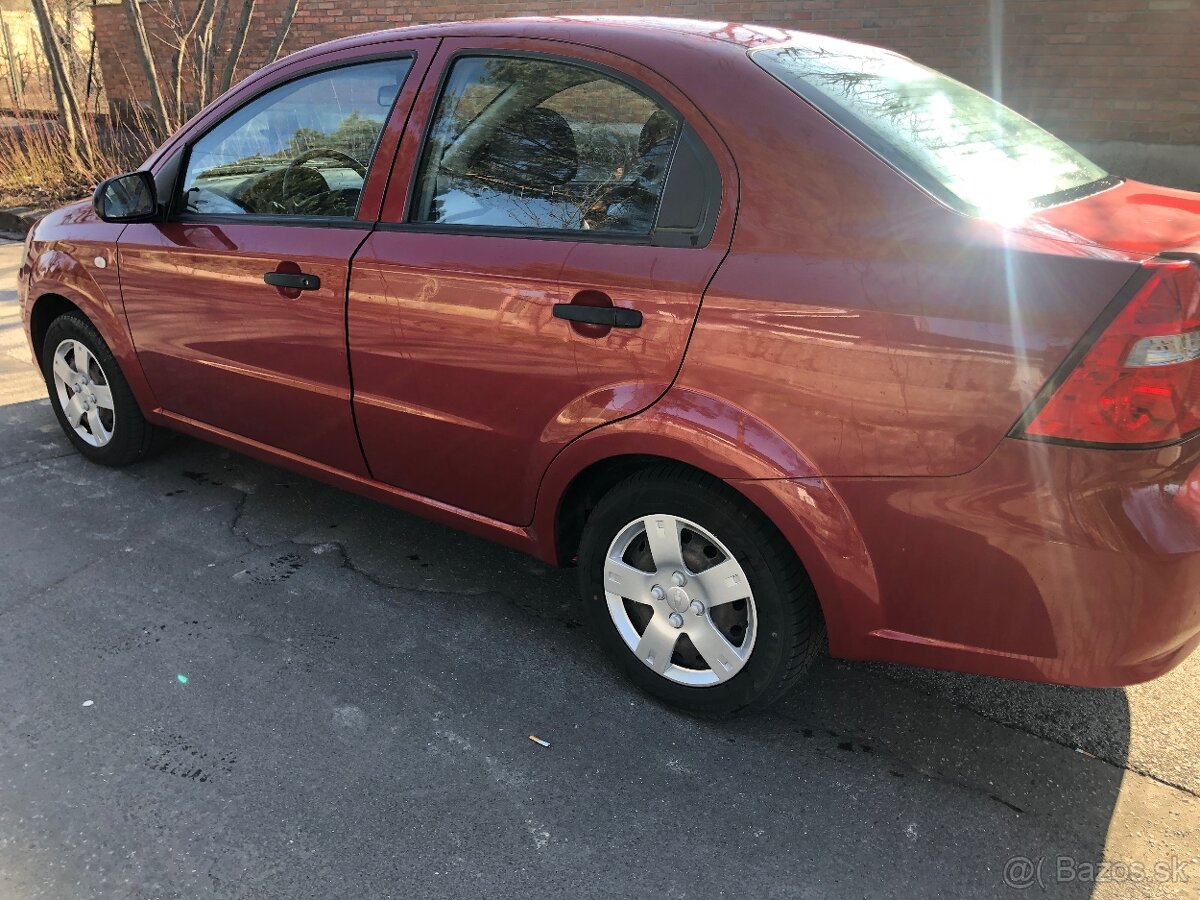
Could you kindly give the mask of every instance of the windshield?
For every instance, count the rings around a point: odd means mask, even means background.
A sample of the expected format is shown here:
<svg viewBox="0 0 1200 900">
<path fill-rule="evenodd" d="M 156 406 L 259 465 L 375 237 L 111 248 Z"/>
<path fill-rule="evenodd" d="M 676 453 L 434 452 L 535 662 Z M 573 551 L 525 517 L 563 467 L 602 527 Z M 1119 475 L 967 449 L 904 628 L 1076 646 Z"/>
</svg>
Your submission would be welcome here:
<svg viewBox="0 0 1200 900">
<path fill-rule="evenodd" d="M 811 43 L 799 42 L 752 51 L 751 58 L 774 77 L 827 114 L 904 173 L 953 206 L 967 212 L 986 215 L 1008 215 L 1069 198 L 1090 186 L 1107 187 L 1107 173 L 1062 141 L 1005 106 L 955 80 L 889 51 L 826 38 L 814 39 Z"/>
</svg>

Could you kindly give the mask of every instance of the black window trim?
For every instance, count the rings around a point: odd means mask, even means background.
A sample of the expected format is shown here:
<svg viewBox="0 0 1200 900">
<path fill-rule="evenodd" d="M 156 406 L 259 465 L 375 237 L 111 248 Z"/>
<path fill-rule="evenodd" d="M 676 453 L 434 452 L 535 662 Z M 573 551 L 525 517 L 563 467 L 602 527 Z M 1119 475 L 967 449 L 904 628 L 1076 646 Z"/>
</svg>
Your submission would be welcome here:
<svg viewBox="0 0 1200 900">
<path fill-rule="evenodd" d="M 723 181 L 713 153 L 681 112 L 658 92 L 629 75 L 604 64 L 567 55 L 536 50 L 461 48 L 448 55 L 440 73 L 428 119 L 425 124 L 414 166 L 409 177 L 409 195 L 402 222 L 377 221 L 376 226 L 379 230 L 436 233 L 461 236 L 479 235 L 484 236 L 527 237 L 532 239 L 651 246 L 702 248 L 710 243 L 721 207 Z M 675 142 L 655 214 L 655 224 L 646 235 L 576 229 L 534 229 L 517 226 L 488 226 L 424 222 L 416 220 L 420 177 L 438 110 L 455 63 L 460 59 L 481 57 L 524 58 L 559 63 L 592 70 L 621 83 L 651 100 L 674 117 L 677 125 Z M 675 170 L 675 158 L 688 131 L 714 162 L 716 173 L 715 197 L 708 197 L 705 212 L 698 226 L 686 232 L 673 229 L 659 231 L 658 222 L 663 200 Z"/>
<path fill-rule="evenodd" d="M 219 126 L 254 102 L 267 94 L 300 80 L 327 72 L 374 63 L 407 59 L 411 61 L 405 79 L 388 109 L 382 129 L 365 167 L 368 178 L 375 164 L 382 135 L 391 121 L 401 95 L 418 57 L 416 49 L 380 52 L 348 59 L 332 60 L 307 68 L 264 86 L 245 97 L 232 109 L 191 137 L 160 168 L 160 172 L 177 163 L 169 200 L 164 206 L 164 221 L 191 224 L 265 224 L 291 226 L 316 226 L 350 228 L 370 230 L 375 222 L 358 218 L 361 205 L 361 192 L 353 217 L 246 214 L 218 214 L 190 213 L 182 210 L 182 190 L 193 147 Z"/>
</svg>

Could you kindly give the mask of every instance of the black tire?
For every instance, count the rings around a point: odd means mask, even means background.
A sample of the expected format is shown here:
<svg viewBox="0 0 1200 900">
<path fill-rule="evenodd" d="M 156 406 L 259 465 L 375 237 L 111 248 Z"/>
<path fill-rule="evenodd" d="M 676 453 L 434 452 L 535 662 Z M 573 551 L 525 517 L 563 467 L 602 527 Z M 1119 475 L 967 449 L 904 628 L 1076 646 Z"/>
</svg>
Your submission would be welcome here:
<svg viewBox="0 0 1200 900">
<path fill-rule="evenodd" d="M 50 323 L 42 348 L 41 368 L 52 406 L 61 427 L 74 448 L 90 461 L 113 467 L 121 467 L 144 459 L 156 452 L 166 443 L 167 432 L 148 423 L 143 415 L 115 358 L 100 334 L 85 316 L 78 312 L 66 312 Z M 94 446 L 83 439 L 67 419 L 55 383 L 53 369 L 55 351 L 66 339 L 81 342 L 93 356 L 101 371 L 96 377 L 97 383 L 107 382 L 113 401 L 112 437 L 103 446 Z"/>
<path fill-rule="evenodd" d="M 798 558 L 777 529 L 747 501 L 727 486 L 687 467 L 667 463 L 642 470 L 611 489 L 597 504 L 584 528 L 579 551 L 579 578 L 586 616 L 597 639 L 620 670 L 646 692 L 663 701 L 696 714 L 713 717 L 730 716 L 766 708 L 796 685 L 825 644 L 824 620 L 812 585 Z M 635 656 L 610 615 L 604 587 L 605 558 L 616 537 L 639 517 L 665 514 L 694 523 L 719 541 L 740 564 L 752 592 L 757 623 L 753 647 L 741 670 L 724 682 L 702 687 L 682 684 L 656 672 Z M 671 660 L 681 660 L 677 644 Z"/>
</svg>

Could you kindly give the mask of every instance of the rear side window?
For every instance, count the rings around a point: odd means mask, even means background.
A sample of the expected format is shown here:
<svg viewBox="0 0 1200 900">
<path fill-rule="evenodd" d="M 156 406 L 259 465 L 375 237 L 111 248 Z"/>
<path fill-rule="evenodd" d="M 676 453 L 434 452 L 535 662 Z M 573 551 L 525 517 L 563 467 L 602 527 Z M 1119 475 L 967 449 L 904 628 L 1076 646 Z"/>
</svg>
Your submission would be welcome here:
<svg viewBox="0 0 1200 900">
<path fill-rule="evenodd" d="M 1108 186 L 1107 173 L 1062 141 L 1005 106 L 955 80 L 889 51 L 828 38 L 751 51 L 751 59 L 773 76 L 840 124 L 880 155 L 940 198 L 965 212 L 987 215 L 1009 215 Z"/>
<path fill-rule="evenodd" d="M 489 56 L 456 59 L 444 86 L 423 156 L 411 219 L 416 222 L 458 226 L 495 227 L 648 236 L 654 227 L 680 128 L 675 115 L 629 84 L 588 67 L 541 59 Z"/>
<path fill-rule="evenodd" d="M 225 215 L 354 217 L 370 163 L 390 109 L 411 66 L 411 59 L 395 59 L 356 65 L 315 73 L 274 88 L 243 106 L 199 139 L 191 148 L 182 187 L 182 210 L 192 214 Z"/>
</svg>

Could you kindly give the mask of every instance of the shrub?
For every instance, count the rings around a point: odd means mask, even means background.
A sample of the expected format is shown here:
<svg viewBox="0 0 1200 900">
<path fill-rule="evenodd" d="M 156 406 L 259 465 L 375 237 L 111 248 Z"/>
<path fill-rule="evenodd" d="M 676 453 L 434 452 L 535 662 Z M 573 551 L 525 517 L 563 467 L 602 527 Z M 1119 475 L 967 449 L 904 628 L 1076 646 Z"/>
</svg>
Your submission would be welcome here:
<svg viewBox="0 0 1200 900">
<path fill-rule="evenodd" d="M 148 130 L 133 126 L 114 126 L 103 116 L 88 116 L 82 122 L 89 152 L 80 153 L 66 137 L 65 132 L 55 126 L 53 118 L 30 117 L 18 119 L 8 127 L 0 126 L 0 206 L 21 205 L 54 205 L 88 196 L 98 182 L 112 175 L 137 168 L 153 149 Z"/>
</svg>

